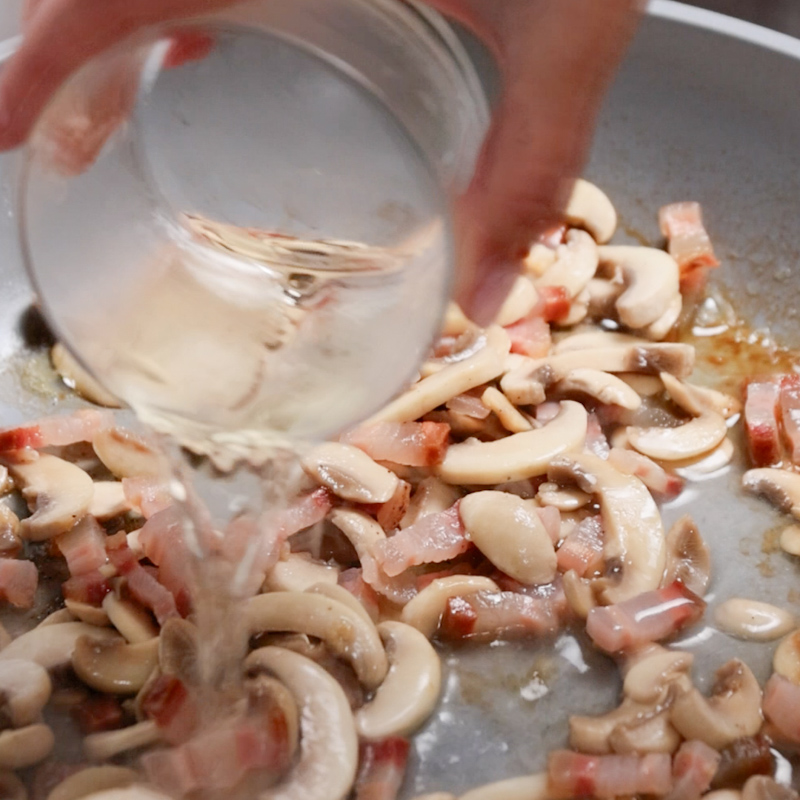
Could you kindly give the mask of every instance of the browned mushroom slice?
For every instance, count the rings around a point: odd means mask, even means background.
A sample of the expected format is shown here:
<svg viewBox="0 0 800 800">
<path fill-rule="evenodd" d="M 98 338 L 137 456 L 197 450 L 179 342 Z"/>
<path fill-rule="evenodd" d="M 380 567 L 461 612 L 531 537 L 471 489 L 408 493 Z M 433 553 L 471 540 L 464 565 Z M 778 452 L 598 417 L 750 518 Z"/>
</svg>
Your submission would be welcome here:
<svg viewBox="0 0 800 800">
<path fill-rule="evenodd" d="M 303 466 L 306 472 L 321 484 L 343 499 L 361 503 L 383 503 L 389 501 L 394 494 L 398 484 L 397 476 L 371 459 L 366 453 L 352 446 L 334 442 L 329 442 L 317 447 L 303 459 Z"/>
<path fill-rule="evenodd" d="M 742 478 L 742 485 L 745 491 L 764 496 L 780 510 L 791 513 L 795 518 L 800 519 L 800 474 L 786 470 L 771 468 L 760 468 L 747 471 Z"/>
<path fill-rule="evenodd" d="M 709 550 L 690 515 L 685 515 L 672 526 L 666 536 L 666 567 L 662 583 L 665 587 L 678 579 L 691 591 L 701 597 L 705 594 L 710 580 L 711 559 Z"/>
<path fill-rule="evenodd" d="M 137 644 L 130 644 L 120 641 L 105 643 L 92 640 L 83 636 L 76 641 L 72 657 L 72 666 L 78 678 L 91 688 L 101 692 L 113 694 L 134 694 L 140 690 L 158 663 L 158 652 L 159 642 L 157 638 Z"/>
</svg>

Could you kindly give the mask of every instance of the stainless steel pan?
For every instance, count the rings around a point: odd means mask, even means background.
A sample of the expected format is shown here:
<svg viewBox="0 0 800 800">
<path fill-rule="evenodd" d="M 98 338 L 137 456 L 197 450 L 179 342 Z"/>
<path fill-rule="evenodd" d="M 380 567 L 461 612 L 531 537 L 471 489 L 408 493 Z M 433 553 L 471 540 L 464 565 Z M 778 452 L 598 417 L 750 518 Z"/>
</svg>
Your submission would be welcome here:
<svg viewBox="0 0 800 800">
<path fill-rule="evenodd" d="M 588 173 L 610 194 L 621 214 L 625 229 L 654 242 L 658 240 L 656 213 L 662 203 L 685 199 L 700 200 L 723 267 L 714 275 L 745 317 L 757 326 L 767 326 L 785 343 L 800 346 L 800 124 L 800 41 L 744 23 L 667 0 L 655 1 L 606 104 Z M 408 797 L 422 790 L 446 789 L 456 792 L 481 783 L 542 768 L 548 748 L 564 744 L 569 713 L 600 713 L 616 704 L 617 672 L 575 637 L 566 634 L 553 643 L 469 647 L 446 655 L 445 697 L 440 712 L 415 741 L 415 771 L 406 788 Z M 790 608 L 800 616 L 800 564 L 781 554 L 761 552 L 765 533 L 779 521 L 764 503 L 742 496 L 738 489 L 740 462 L 726 473 L 689 487 L 664 513 L 668 523 L 689 510 L 713 550 L 714 573 L 711 604 L 733 594 L 758 597 Z M 0 356 L 6 366 L 0 375 L 0 418 L 9 423 L 52 409 L 54 401 L 48 391 L 37 391 L 37 371 L 23 366 L 29 359 L 21 320 L 32 295 L 21 266 L 8 187 L 0 216 L 0 299 Z M 701 687 L 719 664 L 736 654 L 746 659 L 763 680 L 769 675 L 770 645 L 745 645 L 707 627 L 685 643 L 697 652 L 695 674 Z M 2 158 L 0 168 L 8 174 L 11 156 Z"/>
</svg>

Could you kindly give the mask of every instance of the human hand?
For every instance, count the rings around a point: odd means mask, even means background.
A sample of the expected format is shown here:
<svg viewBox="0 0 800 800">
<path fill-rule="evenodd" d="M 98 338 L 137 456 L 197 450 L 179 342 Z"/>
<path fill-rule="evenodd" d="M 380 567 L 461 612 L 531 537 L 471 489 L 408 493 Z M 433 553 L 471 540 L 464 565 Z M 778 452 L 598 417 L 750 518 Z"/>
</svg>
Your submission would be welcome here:
<svg viewBox="0 0 800 800">
<path fill-rule="evenodd" d="M 490 322 L 507 293 L 532 242 L 558 218 L 568 196 L 572 180 L 582 170 L 599 106 L 636 25 L 640 0 L 427 0 L 428 4 L 468 26 L 489 45 L 499 62 L 504 88 L 469 190 L 456 203 L 459 251 L 456 296 L 465 311 L 478 322 Z M 184 20 L 234 5 L 237 0 L 26 0 L 23 43 L 0 77 L 0 149 L 9 149 L 24 142 L 56 92 L 79 67 L 116 44 L 160 24 Z M 105 139 L 126 116 L 135 98 L 136 72 L 128 58 L 111 63 L 82 112 L 81 138 L 74 135 L 75 120 L 65 122 L 56 111 L 37 128 L 44 130 L 48 145 L 67 170 L 76 171 L 90 164 Z M 178 36 L 171 55 L 174 62 L 204 55 L 208 42 Z M 86 138 L 87 122 L 95 135 Z"/>
</svg>

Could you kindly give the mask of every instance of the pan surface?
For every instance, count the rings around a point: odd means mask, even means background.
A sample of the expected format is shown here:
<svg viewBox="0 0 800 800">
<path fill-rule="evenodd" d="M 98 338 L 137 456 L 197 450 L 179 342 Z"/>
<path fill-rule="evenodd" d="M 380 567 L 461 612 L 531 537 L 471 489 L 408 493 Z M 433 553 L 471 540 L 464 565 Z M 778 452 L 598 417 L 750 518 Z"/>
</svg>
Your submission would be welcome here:
<svg viewBox="0 0 800 800">
<path fill-rule="evenodd" d="M 800 347 L 800 277 L 797 273 L 800 252 L 800 41 L 718 15 L 662 0 L 651 7 L 605 107 L 588 173 L 613 199 L 632 241 L 659 242 L 656 212 L 665 203 L 687 199 L 701 201 L 722 267 L 712 279 L 734 302 L 737 311 L 755 327 L 766 327 L 786 345 Z M 458 792 L 482 783 L 542 769 L 548 749 L 565 744 L 568 715 L 601 713 L 617 704 L 617 671 L 578 637 L 566 632 L 553 642 L 467 647 L 445 653 L 444 699 L 437 715 L 414 740 L 414 771 L 404 795 L 439 789 Z M 740 458 L 729 469 L 687 487 L 682 496 L 663 511 L 666 524 L 690 512 L 711 547 L 714 567 L 709 606 L 733 595 L 756 597 L 788 608 L 800 617 L 800 563 L 770 549 L 764 535 L 780 521 L 765 503 L 743 496 L 738 487 L 743 466 Z M 21 321 L 32 296 L 18 254 L 10 191 L 6 187 L 0 217 L 0 358 L 5 366 L 0 376 L 0 417 L 5 425 L 52 410 L 58 403 L 44 370 L 26 345 L 26 327 Z M 745 644 L 709 628 L 694 629 L 681 645 L 696 652 L 695 679 L 700 688 L 707 686 L 714 669 L 735 655 L 747 661 L 762 681 L 768 676 L 773 645 Z M 10 175 L 12 157 L 1 158 L 0 170 Z"/>
</svg>

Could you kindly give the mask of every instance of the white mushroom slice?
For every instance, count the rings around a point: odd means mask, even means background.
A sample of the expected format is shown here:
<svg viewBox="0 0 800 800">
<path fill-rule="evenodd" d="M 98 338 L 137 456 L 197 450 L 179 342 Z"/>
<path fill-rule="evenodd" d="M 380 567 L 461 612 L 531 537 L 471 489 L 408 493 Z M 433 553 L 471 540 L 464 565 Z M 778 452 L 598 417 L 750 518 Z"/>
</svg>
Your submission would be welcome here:
<svg viewBox="0 0 800 800">
<path fill-rule="evenodd" d="M 11 466 L 10 471 L 34 514 L 21 522 L 20 531 L 23 537 L 32 541 L 42 541 L 66 532 L 87 513 L 93 496 L 94 488 L 92 480 L 87 473 L 75 465 L 49 454 L 41 453 L 35 461 Z"/>
<path fill-rule="evenodd" d="M 16 729 L 5 730 L 0 735 L 0 769 L 7 770 L 17 770 L 32 766 L 44 760 L 52 751 L 55 741 L 52 730 L 46 725 L 39 723 Z"/>
<path fill-rule="evenodd" d="M 38 624 L 37 628 L 42 628 L 47 626 L 61 624 L 67 622 L 71 622 L 75 621 L 75 617 L 71 613 L 68 608 L 63 608 L 51 613 L 47 616 Z"/>
<path fill-rule="evenodd" d="M 553 543 L 538 514 L 536 501 L 522 499 L 514 495 L 499 491 L 482 491 L 468 495 L 460 501 L 459 513 L 468 537 L 493 565 L 522 584 L 533 585 L 551 583 L 557 571 L 557 561 Z"/>
<path fill-rule="evenodd" d="M 456 575 L 436 579 L 423 589 L 402 609 L 401 620 L 417 629 L 427 638 L 431 638 L 437 630 L 448 600 L 452 597 L 468 595 L 479 592 L 499 592 L 499 587 L 491 579 L 479 576 Z"/>
<path fill-rule="evenodd" d="M 93 449 L 100 460 L 117 479 L 132 477 L 154 477 L 168 472 L 169 466 L 165 457 L 142 437 L 130 431 L 120 428 L 107 428 L 97 433 L 92 441 Z"/>
<path fill-rule="evenodd" d="M 592 608 L 596 607 L 596 600 L 590 581 L 580 577 L 574 570 L 569 570 L 563 574 L 563 587 L 567 602 L 575 615 L 579 618 L 585 620 Z"/>
<path fill-rule="evenodd" d="M 117 481 L 95 481 L 94 486 L 94 492 L 88 513 L 100 521 L 108 520 L 128 512 L 132 508 L 125 495 L 122 483 Z"/>
<path fill-rule="evenodd" d="M 60 342 L 55 344 L 51 350 L 50 356 L 54 368 L 66 385 L 87 400 L 98 405 L 110 408 L 120 408 L 121 404 L 118 398 L 108 391 L 80 365 L 64 346 Z"/>
<path fill-rule="evenodd" d="M 672 428 L 653 427 L 647 428 L 627 427 L 628 442 L 638 451 L 654 459 L 664 461 L 679 461 L 699 457 L 720 445 L 727 435 L 727 426 L 724 418 L 715 412 L 708 412 L 682 425 Z"/>
<path fill-rule="evenodd" d="M 664 387 L 674 402 L 685 411 L 694 416 L 699 416 L 710 411 L 716 413 L 727 419 L 741 412 L 741 403 L 731 396 L 709 388 L 696 386 L 681 381 L 667 373 L 662 373 L 660 377 Z"/>
<path fill-rule="evenodd" d="M 507 369 L 500 382 L 501 391 L 511 403 L 517 406 L 538 405 L 546 400 L 546 386 L 553 381 L 553 372 L 539 369 L 540 363 L 526 357 L 520 357 L 514 361 L 508 360 Z"/>
<path fill-rule="evenodd" d="M 633 346 L 646 346 L 650 344 L 647 340 L 633 335 L 614 331 L 608 331 L 597 328 L 589 327 L 589 329 L 576 332 L 564 337 L 553 346 L 553 353 L 557 355 L 565 353 L 593 349 L 591 350 Z"/>
<path fill-rule="evenodd" d="M 764 602 L 741 598 L 730 598 L 715 608 L 714 619 L 718 627 L 723 632 L 738 639 L 763 642 L 783 637 L 795 627 L 794 615 L 785 610 Z"/>
<path fill-rule="evenodd" d="M 571 401 L 563 401 L 557 417 L 540 429 L 511 435 L 505 438 L 490 442 L 468 441 L 450 446 L 443 462 L 437 469 L 437 474 L 445 481 L 456 484 L 494 485 L 538 476 L 546 473 L 550 462 L 559 455 L 581 448 L 585 441 L 588 419 L 587 412 L 581 404 Z"/>
<path fill-rule="evenodd" d="M 373 548 L 380 541 L 386 538 L 383 528 L 371 517 L 361 512 L 348 509 L 336 508 L 329 515 L 330 521 L 344 534 L 355 550 L 360 562 L 364 565 L 370 564 L 374 561 Z"/>
<path fill-rule="evenodd" d="M 615 316 L 615 303 L 625 289 L 624 283 L 620 280 L 611 280 L 603 278 L 592 278 L 585 289 L 588 300 L 588 315 L 591 319 L 598 320 L 608 319 Z"/>
<path fill-rule="evenodd" d="M 623 381 L 611 374 L 590 368 L 579 368 L 571 371 L 556 384 L 557 391 L 567 393 L 576 392 L 588 395 L 606 405 L 614 405 L 634 411 L 640 408 L 642 401 L 640 396 Z"/>
<path fill-rule="evenodd" d="M 683 307 L 683 300 L 681 294 L 676 294 L 673 298 L 667 310 L 656 320 L 638 332 L 650 341 L 662 341 L 676 325 L 680 317 Z"/>
<path fill-rule="evenodd" d="M 674 753 L 681 744 L 681 736 L 670 723 L 668 711 L 663 710 L 619 723 L 610 734 L 609 743 L 614 753 L 643 755 L 647 753 Z"/>
<path fill-rule="evenodd" d="M 671 462 L 671 466 L 676 475 L 688 481 L 698 480 L 717 472 L 730 464 L 735 453 L 735 449 L 731 439 L 726 437 L 718 446 L 699 458 L 680 461 Z"/>
<path fill-rule="evenodd" d="M 560 286 L 566 289 L 571 299 L 577 297 L 586 287 L 595 274 L 599 263 L 599 258 L 597 246 L 591 236 L 584 231 L 578 230 L 572 230 L 567 235 L 566 244 L 560 245 L 557 249 L 557 258 L 555 262 L 535 283 L 536 287 L 545 287 Z"/>
<path fill-rule="evenodd" d="M 319 594 L 339 602 L 349 607 L 355 612 L 362 616 L 367 623 L 376 623 L 367 610 L 353 594 L 343 587 L 335 583 L 319 583 L 309 587 L 305 591 L 312 593 Z"/>
<path fill-rule="evenodd" d="M 557 324 L 559 328 L 571 328 L 585 320 L 589 313 L 591 296 L 587 288 L 585 289 L 573 299 L 565 316 L 558 319 Z"/>
<path fill-rule="evenodd" d="M 349 660 L 360 681 L 369 689 L 375 689 L 385 678 L 388 668 L 386 655 L 375 627 L 349 607 L 337 601 L 319 594 L 294 592 L 275 592 L 256 596 L 248 601 L 245 611 L 245 625 L 251 636 L 260 632 L 276 631 L 304 633 L 324 640 L 331 653 Z"/>
<path fill-rule="evenodd" d="M 121 599 L 113 592 L 106 595 L 102 603 L 102 608 L 106 613 L 110 622 L 129 643 L 134 644 L 145 642 L 158 636 L 158 629 L 150 616 L 143 608 L 128 600 Z"/>
<path fill-rule="evenodd" d="M 87 759 L 98 762 L 106 761 L 118 755 L 157 743 L 162 740 L 162 735 L 156 723 L 151 720 L 146 720 L 121 729 L 89 734 L 83 739 L 83 751 Z"/>
<path fill-rule="evenodd" d="M 19 517 L 15 514 L 9 506 L 4 503 L 0 503 L 0 537 L 2 537 L 2 550 L 6 552 L 15 551 L 21 548 L 22 543 L 19 535 L 20 525 Z"/>
<path fill-rule="evenodd" d="M 336 442 L 327 442 L 315 448 L 303 460 L 303 468 L 311 477 L 343 499 L 360 503 L 384 503 L 391 499 L 397 489 L 398 479 L 394 473 L 378 464 L 365 453 L 354 446 Z"/>
<path fill-rule="evenodd" d="M 690 673 L 694 659 L 694 654 L 657 647 L 642 658 L 638 659 L 626 671 L 623 686 L 625 696 L 636 702 L 647 705 L 658 705 L 663 703 L 672 684 L 682 678 L 686 678 Z"/>
<path fill-rule="evenodd" d="M 800 474 L 786 470 L 771 468 L 760 468 L 746 471 L 742 479 L 742 486 L 745 491 L 764 496 L 781 511 L 791 513 L 796 519 L 800 519 Z"/>
<path fill-rule="evenodd" d="M 510 341 L 507 333 L 500 327 L 492 326 L 485 333 L 485 345 L 467 359 L 449 365 L 440 371 L 420 381 L 374 416 L 370 421 L 396 421 L 400 422 L 416 420 L 456 396 L 497 378 L 504 370 L 504 363 L 510 349 Z"/>
<path fill-rule="evenodd" d="M 70 612 L 74 618 L 91 625 L 99 627 L 105 627 L 109 625 L 110 621 L 105 611 L 101 608 L 82 602 L 66 599 L 65 606 Z"/>
<path fill-rule="evenodd" d="M 459 800 L 550 800 L 548 789 L 547 773 L 538 773 L 532 775 L 517 777 L 503 780 L 473 789 L 460 796 Z"/>
<path fill-rule="evenodd" d="M 72 656 L 76 641 L 84 635 L 96 641 L 107 642 L 120 641 L 120 636 L 110 629 L 98 627 L 81 622 L 65 622 L 63 623 L 37 627 L 19 636 L 0 652 L 0 661 L 7 659 L 22 659 L 35 662 L 46 669 L 50 670 L 69 664 Z"/>
<path fill-rule="evenodd" d="M 112 694 L 135 694 L 142 688 L 158 663 L 159 639 L 155 638 L 138 644 L 131 644 L 121 641 L 107 643 L 94 641 L 83 637 L 76 641 L 72 657 L 72 667 L 78 678 L 89 687 L 103 693 Z"/>
<path fill-rule="evenodd" d="M 711 562 L 710 551 L 693 520 L 689 515 L 685 515 L 672 526 L 666 536 L 666 565 L 662 585 L 667 586 L 679 579 L 691 592 L 703 597 L 710 582 Z"/>
<path fill-rule="evenodd" d="M 796 525 L 790 525 L 783 529 L 780 538 L 780 546 L 783 551 L 794 556 L 800 556 L 800 526 Z"/>
<path fill-rule="evenodd" d="M 412 496 L 408 509 L 400 524 L 400 528 L 403 529 L 415 523 L 424 516 L 441 512 L 451 507 L 459 498 L 461 493 L 458 489 L 442 481 L 434 475 L 422 480 L 418 485 Z"/>
<path fill-rule="evenodd" d="M 544 506 L 552 506 L 563 512 L 567 512 L 574 511 L 586 505 L 591 499 L 590 495 L 578 489 L 570 487 L 566 488 L 559 487 L 558 484 L 546 482 L 539 486 L 536 497 L 539 503 Z"/>
<path fill-rule="evenodd" d="M 390 665 L 389 671 L 384 681 L 376 691 L 372 700 L 360 708 L 355 716 L 357 733 L 364 739 L 377 741 L 394 736 L 408 736 L 415 732 L 432 713 L 438 700 L 441 686 L 441 666 L 439 657 L 426 637 L 418 629 L 401 622 L 385 622 L 377 627 L 385 646 Z"/>
<path fill-rule="evenodd" d="M 298 706 L 301 724 L 300 755 L 291 772 L 281 783 L 260 793 L 260 800 L 341 800 L 349 794 L 356 774 L 358 755 L 358 743 L 354 720 L 348 701 L 341 687 L 323 668 L 301 655 L 280 648 L 266 647 L 252 652 L 245 662 L 245 668 L 250 671 L 265 670 L 275 675 L 293 694 Z"/>
<path fill-rule="evenodd" d="M 795 631 L 781 641 L 774 653 L 773 658 L 773 671 L 784 677 L 795 685 L 800 685 L 800 629 Z"/>
<path fill-rule="evenodd" d="M 698 739 L 718 750 L 722 750 L 739 738 L 755 735 L 760 729 L 763 721 L 761 711 L 761 691 L 758 683 L 749 668 L 741 661 L 734 659 L 722 667 L 717 673 L 711 697 L 705 698 L 695 687 L 678 695 L 670 709 L 671 722 L 685 739 Z"/>
<path fill-rule="evenodd" d="M 459 336 L 468 331 L 473 330 L 476 326 L 466 316 L 458 304 L 453 301 L 450 301 L 446 310 L 441 333 L 444 336 Z"/>
<path fill-rule="evenodd" d="M 651 397 L 659 394 L 665 389 L 659 376 L 651 375 L 647 375 L 635 373 L 620 373 L 616 376 L 624 382 L 638 394 L 642 397 Z"/>
<path fill-rule="evenodd" d="M 499 311 L 494 323 L 502 327 L 513 324 L 527 316 L 536 305 L 538 301 L 538 294 L 531 280 L 526 275 L 518 275 L 511 289 Z"/>
<path fill-rule="evenodd" d="M 626 288 L 615 304 L 621 323 L 633 329 L 643 328 L 659 320 L 669 309 L 676 295 L 680 294 L 679 281 L 679 267 L 674 258 L 664 251 L 652 248 L 631 246 L 606 246 L 599 248 L 600 263 L 611 264 L 621 269 Z"/>
<path fill-rule="evenodd" d="M 577 179 L 565 212 L 566 218 L 570 225 L 583 228 L 591 234 L 598 243 L 603 244 L 609 241 L 613 236 L 617 227 L 617 212 L 606 194 L 595 185 L 583 179 Z"/>
<path fill-rule="evenodd" d="M 129 768 L 116 766 L 87 767 L 69 776 L 55 787 L 47 797 L 47 800 L 82 800 L 87 797 L 107 790 L 124 788 L 130 786 L 141 779 L 138 773 Z"/>
<path fill-rule="evenodd" d="M 556 251 L 541 243 L 536 243 L 531 248 L 523 263 L 524 272 L 528 275 L 535 278 L 543 275 L 546 271 L 556 260 Z"/>
<path fill-rule="evenodd" d="M 494 387 L 488 387 L 481 396 L 481 400 L 485 406 L 495 413 L 505 429 L 512 433 L 518 433 L 528 431 L 533 427 L 531 423 L 510 401 L 504 394 Z"/>
<path fill-rule="evenodd" d="M 18 728 L 33 724 L 50 698 L 52 687 L 48 672 L 40 665 L 32 661 L 20 659 L 0 660 L 0 708 L 13 727 Z"/>
<path fill-rule="evenodd" d="M 280 560 L 267 575 L 264 586 L 267 591 L 304 591 L 316 584 L 324 582 L 336 584 L 338 578 L 339 568 L 312 559 L 309 554 L 301 553 L 292 553 L 284 560 Z"/>
<path fill-rule="evenodd" d="M 605 714 L 597 716 L 582 716 L 574 715 L 569 717 L 569 743 L 572 748 L 581 752 L 596 755 L 608 754 L 612 752 L 610 737 L 616 727 L 622 723 L 633 720 L 652 712 L 651 708 L 625 698 L 620 706 Z"/>
<path fill-rule="evenodd" d="M 603 592 L 604 601 L 611 604 L 621 602 L 644 592 L 658 588 L 663 574 L 666 561 L 666 551 L 663 526 L 658 508 L 646 486 L 636 477 L 623 474 L 598 457 L 587 453 L 560 457 L 552 462 L 548 471 L 549 478 L 558 482 L 574 481 L 582 491 L 596 495 L 600 503 L 604 532 L 604 556 L 607 564 L 618 569 L 617 583 L 609 581 Z"/>
</svg>

